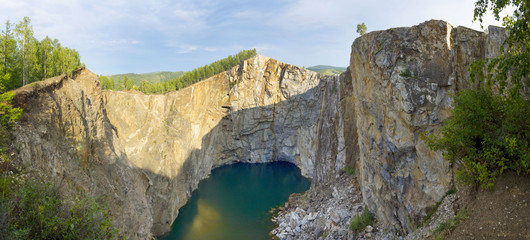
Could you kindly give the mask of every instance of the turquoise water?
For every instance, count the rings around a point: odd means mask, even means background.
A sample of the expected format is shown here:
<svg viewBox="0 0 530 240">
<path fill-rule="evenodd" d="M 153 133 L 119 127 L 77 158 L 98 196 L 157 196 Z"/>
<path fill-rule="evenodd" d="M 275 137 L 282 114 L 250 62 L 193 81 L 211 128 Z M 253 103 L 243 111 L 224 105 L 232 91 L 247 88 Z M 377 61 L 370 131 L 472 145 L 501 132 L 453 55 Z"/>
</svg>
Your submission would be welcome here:
<svg viewBox="0 0 530 240">
<path fill-rule="evenodd" d="M 283 204 L 287 201 L 290 194 L 303 192 L 309 189 L 310 181 L 301 175 L 300 171 L 295 165 L 284 162 L 275 162 L 273 163 L 257 164 L 239 163 L 218 168 L 213 170 L 210 177 L 200 182 L 198 189 L 193 192 L 192 196 L 186 205 L 182 207 L 169 235 L 158 238 L 165 240 L 238 240 L 249 240 L 270 239 L 269 232 L 273 226 L 268 211 L 273 207 Z"/>
</svg>

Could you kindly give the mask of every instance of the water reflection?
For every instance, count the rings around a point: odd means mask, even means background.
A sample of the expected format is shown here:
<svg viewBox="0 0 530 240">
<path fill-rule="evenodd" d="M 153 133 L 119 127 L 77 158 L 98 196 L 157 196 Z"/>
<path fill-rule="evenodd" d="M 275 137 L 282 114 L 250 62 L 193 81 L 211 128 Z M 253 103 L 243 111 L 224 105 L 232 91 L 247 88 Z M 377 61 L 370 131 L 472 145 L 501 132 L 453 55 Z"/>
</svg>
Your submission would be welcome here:
<svg viewBox="0 0 530 240">
<path fill-rule="evenodd" d="M 268 213 L 271 208 L 282 204 L 287 201 L 289 194 L 296 192 L 305 192 L 309 187 L 310 183 L 307 178 L 302 177 L 298 168 L 292 164 L 284 162 L 277 162 L 264 164 L 247 164 L 239 163 L 214 169 L 210 177 L 200 182 L 198 189 L 194 191 L 188 203 L 180 209 L 178 217 L 174 223 L 170 234 L 159 239 L 164 240 L 201 240 L 205 239 L 212 240 L 251 240 L 269 239 L 269 232 L 272 228 L 273 224 Z"/>
<path fill-rule="evenodd" d="M 215 238 L 217 232 L 221 231 L 221 216 L 219 212 L 214 208 L 206 203 L 206 201 L 199 199 L 197 203 L 197 215 L 193 218 L 190 231 L 188 231 L 184 238 L 187 239 L 205 240 L 209 240 Z"/>
</svg>

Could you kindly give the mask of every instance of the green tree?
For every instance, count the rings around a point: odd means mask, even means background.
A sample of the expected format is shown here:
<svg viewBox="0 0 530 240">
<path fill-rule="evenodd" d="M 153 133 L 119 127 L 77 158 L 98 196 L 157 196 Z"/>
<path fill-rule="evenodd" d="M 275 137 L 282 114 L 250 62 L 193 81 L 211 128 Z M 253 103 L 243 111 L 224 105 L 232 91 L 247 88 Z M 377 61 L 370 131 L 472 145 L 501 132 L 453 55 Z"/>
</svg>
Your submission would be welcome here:
<svg viewBox="0 0 530 240">
<path fill-rule="evenodd" d="M 40 42 L 38 50 L 38 59 L 40 64 L 41 74 L 41 79 L 45 79 L 49 77 L 51 77 L 51 75 L 49 75 L 49 70 L 50 61 L 53 51 L 53 41 L 47 36 Z"/>
<path fill-rule="evenodd" d="M 145 80 L 142 80 L 139 85 L 139 91 L 143 92 L 144 93 L 152 93 L 153 91 L 152 92 L 153 87 L 151 83 Z"/>
<path fill-rule="evenodd" d="M 134 84 L 134 80 L 133 79 L 126 76 L 124 76 L 122 80 L 122 83 L 123 89 L 129 90 L 133 89 Z"/>
<path fill-rule="evenodd" d="M 114 90 L 116 89 L 114 80 L 111 78 L 104 76 L 100 76 L 99 79 L 101 83 L 103 89 L 107 89 Z"/>
<path fill-rule="evenodd" d="M 530 2 L 521 0 L 496 1 L 490 0 L 478 0 L 475 6 L 474 19 L 481 21 L 488 8 L 493 11 L 495 18 L 499 21 L 501 11 L 510 6 L 516 7 L 513 16 L 507 16 L 503 18 L 504 25 L 508 31 L 508 36 L 501 48 L 500 55 L 493 58 L 477 61 L 472 64 L 469 71 L 471 80 L 479 83 L 478 88 L 461 91 L 454 99 L 453 117 L 444 123 L 439 135 L 430 135 L 425 138 L 428 145 L 435 150 L 442 150 L 445 158 L 451 161 L 461 163 L 462 168 L 458 173 L 458 177 L 468 183 L 480 184 L 485 188 L 491 188 L 497 177 L 507 170 L 513 170 L 519 173 L 530 173 L 530 102 L 524 89 L 530 78 L 530 56 L 527 50 L 530 46 Z"/>
<path fill-rule="evenodd" d="M 34 34 L 33 27 L 30 25 L 31 21 L 28 17 L 24 17 L 23 20 L 18 23 L 15 30 L 20 49 L 19 52 L 19 61 L 21 66 L 22 74 L 22 86 L 26 85 L 30 79 L 30 74 L 34 68 L 36 53 L 36 40 L 33 35 Z"/>
<path fill-rule="evenodd" d="M 1 63 L 2 67 L 0 67 L 0 77 L 1 85 L 5 88 L 10 89 L 14 88 L 14 83 L 12 82 L 13 70 L 13 66 L 15 61 L 16 49 L 16 41 L 14 37 L 14 33 L 12 29 L 13 25 L 9 20 L 5 22 L 5 28 L 2 33 L 0 40 L 0 51 Z"/>
<path fill-rule="evenodd" d="M 31 21 L 27 16 L 17 24 L 15 26 L 6 20 L 5 27 L 0 36 L 0 90 L 4 92 L 2 86 L 7 90 L 13 89 L 35 81 L 58 75 L 62 73 L 69 73 L 81 66 L 80 58 L 79 54 L 76 50 L 62 47 L 57 39 L 51 40 L 48 36 L 41 41 L 39 41 L 35 38 Z"/>
<path fill-rule="evenodd" d="M 134 80 L 127 78 L 117 78 L 116 90 L 131 89 L 135 88 L 145 93 L 162 93 L 173 90 L 177 90 L 183 88 L 232 68 L 242 63 L 244 61 L 257 55 L 255 48 L 250 50 L 243 50 L 236 54 L 214 62 L 210 64 L 202 66 L 184 73 L 178 77 L 167 81 L 152 83 L 145 81 L 140 81 L 136 87 L 134 84 Z M 105 89 L 108 84 L 107 79 L 100 77 L 100 81 Z M 128 85 L 128 81 L 133 82 Z"/>
<path fill-rule="evenodd" d="M 360 23 L 362 24 L 357 24 L 357 28 L 356 32 L 360 34 L 361 36 L 365 34 L 367 30 L 367 28 L 364 22 Z"/>
<path fill-rule="evenodd" d="M 506 16 L 502 18 L 504 27 L 508 30 L 509 34 L 502 47 L 499 56 L 493 58 L 475 62 L 471 68 L 471 77 L 481 82 L 485 80 L 487 87 L 490 91 L 492 86 L 497 86 L 501 95 L 510 86 L 510 95 L 520 95 L 524 85 L 528 86 L 527 82 L 530 78 L 530 53 L 526 50 L 530 49 L 530 2 L 526 0 L 479 0 L 475 3 L 474 18 L 482 23 L 484 15 L 488 9 L 492 11 L 496 20 L 500 20 L 500 15 L 503 10 L 510 7 L 515 7 L 513 16 Z"/>
</svg>

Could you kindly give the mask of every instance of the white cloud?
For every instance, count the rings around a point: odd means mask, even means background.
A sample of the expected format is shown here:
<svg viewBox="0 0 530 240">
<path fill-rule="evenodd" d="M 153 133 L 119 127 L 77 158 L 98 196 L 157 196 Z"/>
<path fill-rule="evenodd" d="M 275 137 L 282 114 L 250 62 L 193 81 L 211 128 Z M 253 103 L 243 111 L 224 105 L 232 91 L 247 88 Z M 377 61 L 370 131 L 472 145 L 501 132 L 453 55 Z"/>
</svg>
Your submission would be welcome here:
<svg viewBox="0 0 530 240">
<path fill-rule="evenodd" d="M 140 59 L 138 65 L 148 57 L 154 57 L 158 59 L 175 59 L 174 55 L 189 53 L 186 59 L 194 57 L 196 62 L 201 62 L 202 54 L 209 54 L 210 58 L 223 54 L 232 54 L 239 50 L 254 46 L 259 52 L 300 65 L 321 64 L 345 65 L 348 61 L 349 47 L 354 38 L 358 36 L 355 32 L 356 23 L 365 22 L 369 31 L 387 29 L 391 27 L 411 26 L 433 18 L 445 20 L 456 26 L 460 25 L 480 29 L 480 23 L 471 23 L 473 16 L 474 1 L 449 0 L 445 1 L 421 0 L 402 1 L 394 0 L 272 0 L 266 4 L 262 2 L 228 0 L 224 1 L 208 0 L 99 0 L 92 1 L 80 0 L 0 0 L 0 16 L 13 22 L 17 22 L 25 16 L 31 17 L 36 35 L 39 39 L 47 35 L 53 38 L 58 38 L 63 45 L 77 49 L 88 66 L 92 63 L 103 65 L 106 59 L 114 59 L 125 58 L 127 53 L 149 52 L 149 56 L 128 56 L 127 62 L 132 58 Z M 493 21 L 491 14 L 487 14 L 484 25 L 501 23 Z M 154 54 L 168 54 L 159 57 Z M 109 55 L 118 54 L 123 56 Z"/>
</svg>

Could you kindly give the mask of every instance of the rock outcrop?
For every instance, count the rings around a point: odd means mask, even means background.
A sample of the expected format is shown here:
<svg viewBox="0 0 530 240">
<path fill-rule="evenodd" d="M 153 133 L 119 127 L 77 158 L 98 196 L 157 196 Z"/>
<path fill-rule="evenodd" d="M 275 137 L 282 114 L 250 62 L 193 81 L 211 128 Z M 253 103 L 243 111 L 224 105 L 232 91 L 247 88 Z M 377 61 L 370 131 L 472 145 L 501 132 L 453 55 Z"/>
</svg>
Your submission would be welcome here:
<svg viewBox="0 0 530 240">
<path fill-rule="evenodd" d="M 178 213 L 200 181 L 208 176 L 212 168 L 236 162 L 256 162 L 289 161 L 299 166 L 304 175 L 316 179 L 324 179 L 328 174 L 340 171 L 345 165 L 345 139 L 342 133 L 343 122 L 340 107 L 341 80 L 340 76 L 328 77 L 262 56 L 257 56 L 228 71 L 176 92 L 159 95 L 147 95 L 138 92 L 102 91 L 96 75 L 85 69 L 75 72 L 72 78 L 62 76 L 17 89 L 16 104 L 25 108 L 23 119 L 17 128 L 16 141 L 21 143 L 19 158 L 24 160 L 27 166 L 49 179 L 60 183 L 67 192 L 78 193 L 85 192 L 105 198 L 113 210 L 113 217 L 127 236 L 134 238 L 146 238 L 167 232 Z"/>
<path fill-rule="evenodd" d="M 443 121 L 451 116 L 452 94 L 472 86 L 467 71 L 470 63 L 476 60 L 495 56 L 506 35 L 502 28 L 490 26 L 488 34 L 461 27 L 454 28 L 446 22 L 432 20 L 415 26 L 368 33 L 353 42 L 349 69 L 342 78 L 354 92 L 340 96 L 348 100 L 340 102 L 345 109 L 341 110 L 343 116 L 353 116 L 354 122 L 347 122 L 342 128 L 347 147 L 352 145 L 356 148 L 348 156 L 348 164 L 355 167 L 363 202 L 376 216 L 380 229 L 374 234 L 367 234 L 377 239 L 391 239 L 398 238 L 394 233 L 407 234 L 416 229 L 432 207 L 454 186 L 453 166 L 438 153 L 430 150 L 419 135 L 426 131 L 437 131 Z M 298 225 L 299 229 L 308 229 L 307 233 L 296 233 L 286 222 L 292 223 L 290 216 L 320 212 L 319 218 L 323 222 L 332 222 L 332 216 L 328 214 L 327 208 L 331 203 L 340 206 L 334 196 L 327 194 L 311 202 L 310 211 L 303 212 L 291 205 L 301 201 L 289 202 L 290 208 L 280 212 L 277 222 L 281 225 L 273 232 L 281 239 L 319 238 L 326 239 L 344 239 L 348 230 L 342 222 L 327 226 L 314 221 Z M 341 176 L 328 175 L 329 179 L 312 184 L 325 186 L 320 192 L 344 189 L 339 180 Z M 340 136 L 330 137 L 325 134 L 331 130 L 324 127 L 319 132 L 319 140 L 328 139 L 327 144 L 332 145 L 341 141 Z M 348 209 L 351 217 L 360 214 L 361 209 L 353 207 L 357 194 L 352 194 Z M 348 126 L 354 129 L 356 135 L 347 135 Z M 312 198 L 314 189 L 311 189 L 303 199 Z M 332 119 L 328 119 L 326 126 L 331 125 Z M 422 233 L 417 233 L 410 238 L 416 238 Z M 321 117 L 327 113 L 321 110 Z M 328 159 L 326 163 L 334 163 Z"/>
<path fill-rule="evenodd" d="M 452 104 L 451 93 L 470 87 L 467 71 L 469 65 L 472 61 L 490 56 L 492 50 L 499 49 L 504 33 L 500 31 L 491 31 L 489 35 L 463 27 L 454 28 L 446 22 L 431 20 L 416 26 L 369 33 L 355 40 L 352 46 L 350 65 L 357 127 L 360 158 L 360 184 L 364 202 L 385 226 L 392 226 L 404 233 L 410 232 L 426 214 L 426 209 L 439 201 L 446 191 L 452 188 L 453 182 L 452 166 L 440 154 L 429 149 L 419 135 L 426 131 L 436 131 L 444 120 L 450 117 Z"/>
<path fill-rule="evenodd" d="M 367 34 L 353 42 L 350 66 L 342 75 L 325 76 L 262 56 L 255 57 L 230 70 L 178 91 L 160 95 L 147 95 L 133 91 L 126 92 L 102 90 L 96 75 L 85 69 L 78 70 L 70 77 L 60 76 L 16 90 L 15 105 L 24 107 L 23 117 L 16 129 L 16 159 L 23 161 L 30 171 L 58 184 L 66 194 L 86 193 L 105 198 L 112 210 L 112 216 L 122 233 L 132 239 L 144 239 L 167 232 L 183 206 L 201 179 L 206 178 L 214 167 L 237 162 L 259 162 L 286 161 L 296 164 L 305 176 L 312 178 L 312 189 L 332 189 L 345 166 L 355 167 L 364 203 L 384 226 L 396 228 L 403 233 L 408 232 L 425 214 L 425 209 L 435 204 L 453 184 L 451 166 L 440 154 L 431 152 L 419 136 L 421 131 L 437 129 L 443 120 L 450 116 L 451 93 L 470 86 L 466 72 L 469 62 L 486 56 L 502 42 L 503 31 L 491 31 L 488 35 L 461 27 L 455 28 L 442 21 L 430 21 L 413 27 L 392 29 Z M 352 211 L 357 211 L 360 206 L 351 207 L 341 190 L 340 200 Z M 349 219 L 342 210 L 339 226 L 346 226 Z M 338 188 L 348 192 L 354 188 L 342 186 Z M 334 224 L 333 231 L 340 231 Z"/>
<path fill-rule="evenodd" d="M 15 158 L 22 161 L 30 174 L 36 174 L 48 181 L 56 183 L 64 194 L 72 196 L 83 194 L 89 194 L 103 198 L 112 209 L 112 217 L 124 234 L 134 239 L 148 239 L 151 235 L 151 213 L 149 200 L 145 193 L 150 184 L 146 173 L 132 165 L 118 143 L 117 133 L 108 118 L 101 89 L 97 76 L 87 70 L 75 71 L 71 79 L 64 75 L 29 85 L 15 91 L 15 105 L 24 108 L 23 116 L 16 127 L 15 141 Z"/>
</svg>

